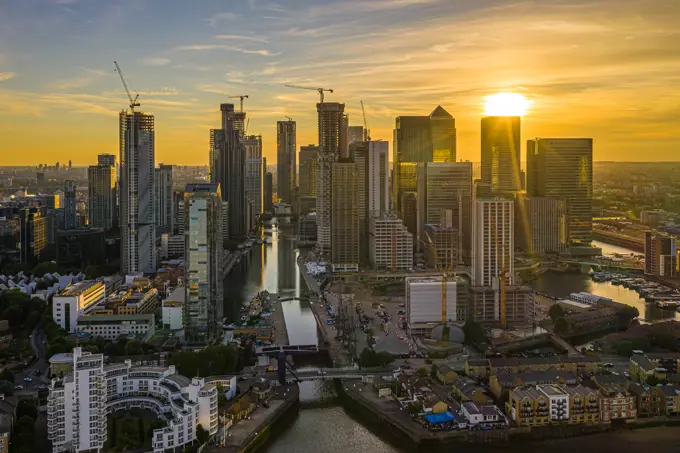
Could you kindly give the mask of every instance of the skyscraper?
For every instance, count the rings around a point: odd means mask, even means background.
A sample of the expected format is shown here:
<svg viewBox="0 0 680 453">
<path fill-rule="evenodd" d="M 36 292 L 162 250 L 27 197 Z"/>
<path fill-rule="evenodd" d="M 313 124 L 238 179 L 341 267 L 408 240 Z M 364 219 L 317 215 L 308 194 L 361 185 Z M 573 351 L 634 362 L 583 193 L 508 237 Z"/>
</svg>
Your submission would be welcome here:
<svg viewBox="0 0 680 453">
<path fill-rule="evenodd" d="M 174 224 L 173 185 L 173 165 L 161 164 L 154 170 L 155 184 L 155 199 L 156 211 L 155 215 L 156 229 L 156 234 L 172 233 Z"/>
<path fill-rule="evenodd" d="M 121 270 L 122 274 L 151 273 L 156 272 L 155 229 L 154 171 L 155 163 L 155 133 L 154 116 L 140 112 L 129 113 L 123 110 L 119 115 L 120 158 L 120 183 L 119 187 L 120 201 L 121 257 Z"/>
<path fill-rule="evenodd" d="M 515 210 L 517 247 L 530 255 L 542 255 L 548 253 L 565 253 L 568 245 L 568 220 L 567 203 L 564 198 L 533 197 L 517 196 L 515 203 Z"/>
<path fill-rule="evenodd" d="M 486 194 L 494 194 L 506 192 L 515 192 L 521 190 L 520 165 L 520 116 L 503 117 L 499 116 L 483 117 L 481 123 L 481 166 L 483 189 Z"/>
<path fill-rule="evenodd" d="M 366 137 L 364 135 L 364 130 L 363 126 L 348 126 L 348 144 L 350 145 L 356 142 L 366 141 Z"/>
<path fill-rule="evenodd" d="M 374 269 L 395 271 L 400 270 L 411 270 L 413 267 L 413 237 L 408 231 L 402 220 L 392 213 L 382 212 L 370 217 L 369 222 L 368 256 Z"/>
<path fill-rule="evenodd" d="M 76 182 L 72 180 L 68 179 L 64 181 L 64 220 L 62 229 L 67 230 L 77 228 L 78 224 L 77 217 L 76 194 Z"/>
<path fill-rule="evenodd" d="M 296 153 L 297 149 L 296 142 L 296 125 L 295 121 L 290 120 L 288 121 L 277 121 L 277 192 L 279 199 L 286 203 L 291 204 L 295 203 L 293 197 L 297 183 L 296 172 L 297 172 Z"/>
<path fill-rule="evenodd" d="M 496 198 L 497 199 L 477 199 L 474 204 L 473 216 L 472 284 L 476 286 L 492 287 L 494 279 L 503 277 L 508 285 L 514 285 L 514 208 L 512 200 Z"/>
<path fill-rule="evenodd" d="M 351 271 L 358 271 L 359 267 L 360 241 L 359 215 L 357 181 L 358 177 L 356 164 L 349 159 L 343 158 L 334 163 L 332 167 L 332 222 L 331 235 L 332 239 L 331 250 L 331 265 L 334 272 Z"/>
<path fill-rule="evenodd" d="M 98 157 L 98 165 L 113 166 L 115 167 L 115 155 L 109 154 L 99 154 Z"/>
<path fill-rule="evenodd" d="M 332 181 L 333 165 L 338 159 L 342 151 L 343 156 L 348 156 L 347 145 L 347 118 L 344 113 L 344 104 L 336 103 L 317 103 L 318 120 L 319 150 L 317 164 L 317 180 L 316 201 L 317 223 L 317 235 L 318 247 L 321 253 L 326 254 L 331 251 L 332 197 L 333 185 Z"/>
<path fill-rule="evenodd" d="M 206 344 L 214 340 L 221 331 L 219 327 L 223 316 L 222 282 L 220 269 L 222 264 L 222 202 L 219 184 L 187 184 L 185 194 L 185 262 L 185 300 L 183 318 L 187 342 L 191 344 Z"/>
<path fill-rule="evenodd" d="M 258 135 L 251 135 L 244 137 L 243 141 L 245 149 L 245 192 L 247 199 L 251 201 L 255 215 L 260 215 L 263 211 L 263 197 L 264 193 L 263 186 L 263 170 L 262 147 L 262 136 Z"/>
<path fill-rule="evenodd" d="M 229 231 L 232 238 L 242 237 L 246 232 L 245 177 L 245 148 L 242 141 L 244 128 L 245 112 L 234 112 L 234 104 L 220 104 L 222 115 L 222 129 L 210 130 L 210 143 L 211 183 L 220 184 L 223 201 L 229 202 Z"/>
<path fill-rule="evenodd" d="M 88 223 L 91 228 L 101 228 L 108 230 L 114 227 L 114 222 L 116 215 L 116 176 L 115 167 L 112 165 L 101 164 L 97 165 L 89 166 L 88 171 Z"/>
<path fill-rule="evenodd" d="M 569 217 L 569 241 L 573 244 L 589 244 L 592 240 L 592 168 L 593 144 L 590 138 L 557 139 L 551 138 L 541 138 L 527 141 L 527 191 L 529 196 L 562 198 L 566 199 Z"/>
<path fill-rule="evenodd" d="M 47 245 L 48 241 L 48 225 L 47 208 L 43 207 L 38 208 L 34 207 L 22 209 L 19 214 L 20 226 L 20 259 L 21 263 L 35 264 L 41 260 L 43 251 Z"/>
<path fill-rule="evenodd" d="M 645 257 L 644 274 L 649 275 L 668 277 L 676 277 L 677 249 L 676 238 L 672 236 L 661 233 L 646 230 L 645 234 L 644 251 Z"/>
<path fill-rule="evenodd" d="M 403 217 L 404 213 L 403 198 L 407 192 L 415 192 L 416 184 L 415 163 L 424 162 L 456 162 L 456 135 L 455 120 L 442 106 L 437 106 L 429 116 L 407 116 L 397 117 L 394 132 L 393 157 L 394 161 L 393 194 L 393 201 L 396 209 Z"/>
<path fill-rule="evenodd" d="M 299 164 L 299 193 L 300 197 L 316 196 L 316 174 L 317 158 L 319 151 L 319 147 L 315 145 L 311 144 L 309 145 L 300 147 Z"/>
<path fill-rule="evenodd" d="M 264 202 L 263 206 L 264 212 L 273 213 L 273 174 L 270 172 L 266 172 L 264 176 Z"/>
</svg>

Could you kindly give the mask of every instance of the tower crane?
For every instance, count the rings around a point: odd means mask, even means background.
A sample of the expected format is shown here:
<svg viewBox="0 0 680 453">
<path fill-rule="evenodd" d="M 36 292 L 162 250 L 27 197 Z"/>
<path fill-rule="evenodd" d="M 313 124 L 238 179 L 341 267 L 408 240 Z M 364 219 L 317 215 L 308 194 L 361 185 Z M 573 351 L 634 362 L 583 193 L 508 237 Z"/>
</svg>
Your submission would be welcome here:
<svg viewBox="0 0 680 453">
<path fill-rule="evenodd" d="M 127 83 L 121 70 L 117 62 L 114 60 L 115 70 L 119 75 L 124 87 L 130 102 L 130 108 L 132 113 L 134 113 L 134 108 L 141 105 L 138 101 L 139 94 L 135 90 L 136 96 L 133 98 L 128 87 Z"/>
<path fill-rule="evenodd" d="M 370 135 L 370 131 L 368 128 L 365 110 L 363 101 L 361 100 L 360 102 L 361 106 L 364 124 L 364 141 L 369 141 L 371 140 Z"/>
<path fill-rule="evenodd" d="M 244 136 L 248 134 L 247 133 L 249 125 L 250 118 L 247 118 L 246 124 L 244 130 L 243 136 L 244 134 Z"/>
<path fill-rule="evenodd" d="M 326 91 L 332 93 L 333 93 L 333 89 L 331 88 L 326 88 L 308 87 L 292 85 L 285 85 L 286 87 L 298 89 L 313 90 L 318 92 L 320 96 L 320 103 L 324 103 L 324 92 Z"/>
<path fill-rule="evenodd" d="M 452 254 L 449 260 L 448 265 L 444 268 L 444 264 L 440 262 L 437 248 L 429 233 L 426 233 L 429 242 L 425 245 L 429 245 L 435 258 L 435 265 L 441 273 L 442 280 L 441 317 L 442 323 L 446 323 L 448 321 L 447 310 L 447 301 L 448 279 L 452 269 L 455 265 L 455 259 Z"/>
<path fill-rule="evenodd" d="M 240 95 L 232 96 L 228 96 L 229 99 L 240 99 L 240 112 L 243 112 L 243 103 L 244 99 L 248 99 L 249 97 L 249 95 L 245 94 L 247 95 Z"/>
<path fill-rule="evenodd" d="M 507 286 L 506 288 L 507 265 L 505 257 L 505 253 L 499 246 L 498 231 L 495 231 L 496 255 L 497 264 L 500 268 L 498 273 L 500 289 L 500 312 L 501 329 L 507 329 Z M 501 260 L 500 263 L 498 254 L 501 250 Z"/>
</svg>

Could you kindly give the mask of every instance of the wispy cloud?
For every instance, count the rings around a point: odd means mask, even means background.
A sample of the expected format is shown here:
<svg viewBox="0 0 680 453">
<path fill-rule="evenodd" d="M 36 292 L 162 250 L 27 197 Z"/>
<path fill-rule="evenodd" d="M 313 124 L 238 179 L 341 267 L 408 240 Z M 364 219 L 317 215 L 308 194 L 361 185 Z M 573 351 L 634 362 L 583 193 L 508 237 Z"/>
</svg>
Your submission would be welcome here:
<svg viewBox="0 0 680 453">
<path fill-rule="evenodd" d="M 242 35 L 228 34 L 222 34 L 214 36 L 216 39 L 231 40 L 240 40 L 257 42 L 266 43 L 268 40 L 262 37 Z"/>
<path fill-rule="evenodd" d="M 0 82 L 9 80 L 16 77 L 16 74 L 12 72 L 0 72 Z"/>
<path fill-rule="evenodd" d="M 221 12 L 215 14 L 206 20 L 212 28 L 216 28 L 221 25 L 228 21 L 232 21 L 238 17 L 237 13 L 231 12 Z"/>
<path fill-rule="evenodd" d="M 77 76 L 72 78 L 56 81 L 49 84 L 50 88 L 58 90 L 68 90 L 77 88 L 81 88 L 89 85 L 93 82 L 93 78 L 88 76 Z"/>
<path fill-rule="evenodd" d="M 145 96 L 143 95 L 152 96 L 172 96 L 180 94 L 180 92 L 173 86 L 174 87 L 169 87 L 168 88 L 167 86 L 158 91 L 143 91 L 139 92 L 140 96 Z"/>
<path fill-rule="evenodd" d="M 223 50 L 239 52 L 245 54 L 256 54 L 264 56 L 276 56 L 281 54 L 279 53 L 273 53 L 266 49 L 253 49 L 255 50 L 241 48 L 236 46 L 215 44 L 202 44 L 200 45 L 188 45 L 180 46 L 173 49 L 176 51 L 200 51 Z"/>
<path fill-rule="evenodd" d="M 143 58 L 138 60 L 138 63 L 143 66 L 152 67 L 165 66 L 170 63 L 170 59 L 166 58 L 158 57 L 151 57 L 149 58 Z"/>
</svg>

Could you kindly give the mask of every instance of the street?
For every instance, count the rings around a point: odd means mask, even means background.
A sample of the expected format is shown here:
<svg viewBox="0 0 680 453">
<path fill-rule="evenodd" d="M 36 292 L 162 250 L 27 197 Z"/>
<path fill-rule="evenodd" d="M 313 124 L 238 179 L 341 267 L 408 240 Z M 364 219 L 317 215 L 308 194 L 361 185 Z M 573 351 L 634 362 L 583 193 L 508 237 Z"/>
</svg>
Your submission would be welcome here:
<svg viewBox="0 0 680 453">
<path fill-rule="evenodd" d="M 20 386 L 24 388 L 16 391 L 16 395 L 35 395 L 39 389 L 40 386 L 48 384 L 50 380 L 47 374 L 48 370 L 48 364 L 45 359 L 47 347 L 45 334 L 43 330 L 35 328 L 30 336 L 30 341 L 35 359 L 30 363 L 28 367 L 15 374 L 15 387 Z M 31 379 L 31 382 L 24 381 L 24 379 Z"/>
</svg>

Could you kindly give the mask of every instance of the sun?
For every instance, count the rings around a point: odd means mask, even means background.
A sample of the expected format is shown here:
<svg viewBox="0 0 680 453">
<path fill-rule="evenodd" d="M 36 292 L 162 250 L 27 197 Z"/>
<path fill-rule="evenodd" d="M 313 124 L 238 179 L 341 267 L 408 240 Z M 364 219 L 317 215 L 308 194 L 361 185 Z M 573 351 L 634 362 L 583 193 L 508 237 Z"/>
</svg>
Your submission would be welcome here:
<svg viewBox="0 0 680 453">
<path fill-rule="evenodd" d="M 488 116 L 522 116 L 526 114 L 531 104 L 531 101 L 521 94 L 504 92 L 487 96 L 485 99 L 485 114 Z"/>
</svg>

